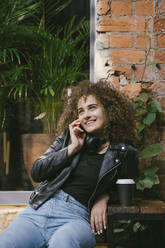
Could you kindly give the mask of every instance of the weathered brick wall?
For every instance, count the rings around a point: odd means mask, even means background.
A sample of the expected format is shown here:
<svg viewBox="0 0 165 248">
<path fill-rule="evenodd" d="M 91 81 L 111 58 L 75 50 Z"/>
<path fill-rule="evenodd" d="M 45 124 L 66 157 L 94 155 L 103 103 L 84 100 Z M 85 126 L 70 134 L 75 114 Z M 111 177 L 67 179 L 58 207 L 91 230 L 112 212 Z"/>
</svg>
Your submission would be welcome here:
<svg viewBox="0 0 165 248">
<path fill-rule="evenodd" d="M 152 92 L 155 97 L 161 104 L 163 108 L 164 118 L 165 116 L 165 0 L 96 0 L 96 37 L 94 57 L 94 69 L 95 81 L 102 79 L 106 79 L 118 89 L 122 90 L 131 97 L 136 96 L 141 90 L 142 85 L 140 82 L 144 68 L 144 60 L 142 60 L 147 54 L 150 43 L 152 48 L 149 52 L 148 57 L 148 62 L 156 61 L 156 64 L 147 67 L 144 74 L 143 81 L 150 82 L 147 86 Z M 159 172 L 161 181 L 161 187 L 165 188 L 165 127 L 162 125 L 162 133 L 160 140 L 164 148 L 164 151 L 155 162 L 160 168 Z"/>
<path fill-rule="evenodd" d="M 144 67 L 144 62 L 139 62 L 139 60 L 145 57 L 146 49 L 149 44 L 149 39 L 144 38 L 146 35 L 151 38 L 152 47 L 156 48 L 156 50 L 151 50 L 149 57 L 149 61 L 157 61 L 159 69 L 154 65 L 147 68 L 144 79 L 160 82 L 165 80 L 165 1 L 144 0 L 146 1 L 138 0 L 131 1 L 127 0 L 122 1 L 114 0 L 110 1 L 106 0 L 97 0 L 96 7 L 96 50 L 95 69 L 96 79 L 100 78 L 108 78 L 115 73 L 114 71 L 121 71 L 125 77 L 129 79 L 132 78 L 141 78 L 142 71 Z M 103 63 L 102 66 L 102 72 L 100 73 L 99 67 L 100 63 L 96 58 L 100 58 Z M 130 67 L 135 63 L 135 71 Z"/>
</svg>

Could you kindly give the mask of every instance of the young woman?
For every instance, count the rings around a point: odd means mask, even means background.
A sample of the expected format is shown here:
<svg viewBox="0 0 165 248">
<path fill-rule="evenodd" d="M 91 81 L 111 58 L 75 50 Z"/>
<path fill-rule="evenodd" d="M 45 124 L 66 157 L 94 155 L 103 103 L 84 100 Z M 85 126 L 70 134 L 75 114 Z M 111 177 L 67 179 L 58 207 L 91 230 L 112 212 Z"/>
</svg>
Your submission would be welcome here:
<svg viewBox="0 0 165 248">
<path fill-rule="evenodd" d="M 134 141 L 136 135 L 135 131 L 134 110 L 129 100 L 120 93 L 110 87 L 104 82 L 92 83 L 85 81 L 72 88 L 72 92 L 66 101 L 65 106 L 58 125 L 58 134 L 60 134 L 55 141 L 41 157 L 36 160 L 32 168 L 31 175 L 36 182 L 41 182 L 34 192 L 31 196 L 28 207 L 15 219 L 4 233 L 0 237 L 0 247 L 7 248 L 35 248 L 46 247 L 53 248 L 57 247 L 64 248 L 93 248 L 95 244 L 94 234 L 103 232 L 107 225 L 106 216 L 107 204 L 113 202 L 117 199 L 117 195 L 115 183 L 118 178 L 135 178 L 138 172 L 137 167 L 138 161 L 137 150 L 131 142 Z"/>
</svg>

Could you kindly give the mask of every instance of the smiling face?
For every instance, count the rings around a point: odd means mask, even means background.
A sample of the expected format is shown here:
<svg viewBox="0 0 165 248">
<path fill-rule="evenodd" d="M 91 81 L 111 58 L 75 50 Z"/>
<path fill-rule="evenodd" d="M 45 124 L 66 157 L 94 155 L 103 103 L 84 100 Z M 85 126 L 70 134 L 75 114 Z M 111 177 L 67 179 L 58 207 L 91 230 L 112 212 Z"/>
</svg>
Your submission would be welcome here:
<svg viewBox="0 0 165 248">
<path fill-rule="evenodd" d="M 94 134 L 101 137 L 103 133 L 103 129 L 105 125 L 106 121 L 106 116 L 104 108 L 100 102 L 92 95 L 87 95 L 89 96 L 83 96 L 79 99 L 78 104 L 78 117 L 80 121 L 81 126 L 85 129 L 86 132 Z"/>
</svg>

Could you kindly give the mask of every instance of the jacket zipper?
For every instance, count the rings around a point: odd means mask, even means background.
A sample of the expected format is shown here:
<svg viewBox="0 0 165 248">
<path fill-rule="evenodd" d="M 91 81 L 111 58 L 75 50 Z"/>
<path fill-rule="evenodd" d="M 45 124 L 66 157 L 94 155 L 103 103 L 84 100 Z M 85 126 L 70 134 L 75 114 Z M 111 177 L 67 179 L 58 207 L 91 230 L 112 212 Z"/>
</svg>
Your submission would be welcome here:
<svg viewBox="0 0 165 248">
<path fill-rule="evenodd" d="M 89 209 L 89 204 L 93 196 L 96 192 L 99 184 L 100 184 L 100 182 L 105 176 L 106 175 L 116 168 L 121 164 L 121 162 L 119 163 L 112 168 L 108 171 L 101 177 L 97 183 L 95 188 L 93 192 L 88 201 L 88 211 Z"/>
</svg>

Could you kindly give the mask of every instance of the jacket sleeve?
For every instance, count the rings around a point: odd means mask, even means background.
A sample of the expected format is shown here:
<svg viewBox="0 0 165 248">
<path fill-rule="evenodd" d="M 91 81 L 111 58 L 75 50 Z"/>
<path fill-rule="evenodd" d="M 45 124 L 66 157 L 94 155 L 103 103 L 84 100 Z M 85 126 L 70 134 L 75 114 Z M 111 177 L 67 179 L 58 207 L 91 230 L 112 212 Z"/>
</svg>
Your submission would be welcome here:
<svg viewBox="0 0 165 248">
<path fill-rule="evenodd" d="M 67 164 L 69 161 L 67 153 L 67 147 L 63 147 L 66 134 L 62 133 L 62 135 L 56 138 L 55 142 L 50 146 L 46 152 L 35 161 L 32 167 L 31 171 L 31 175 L 33 179 L 35 182 L 39 182 L 50 179 L 56 177 L 57 174 L 59 170 L 66 166 L 66 162 Z"/>
</svg>

